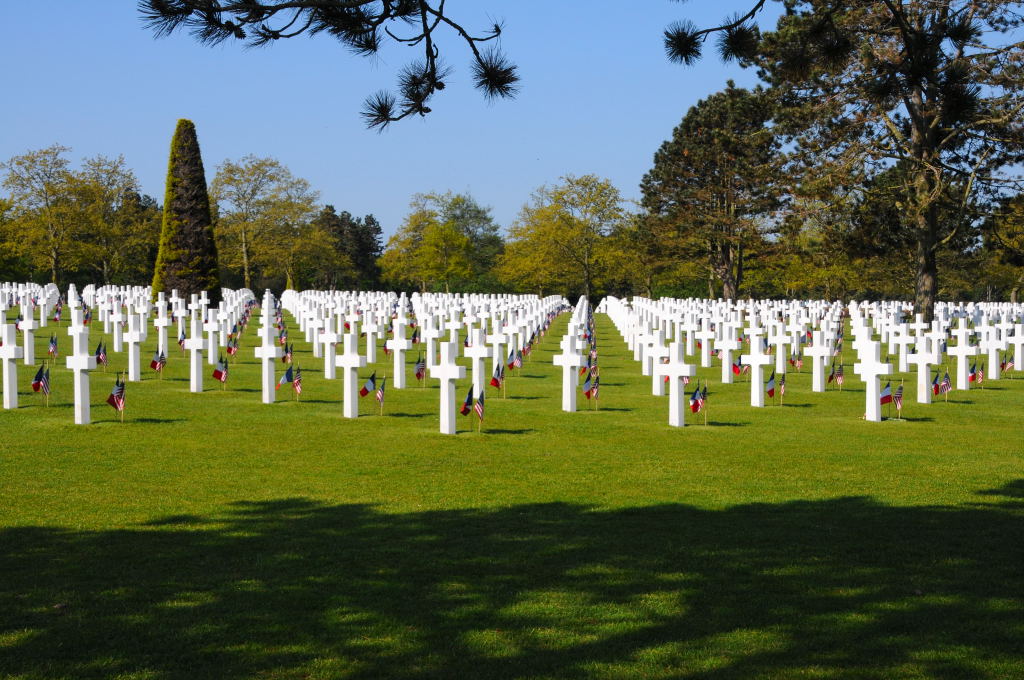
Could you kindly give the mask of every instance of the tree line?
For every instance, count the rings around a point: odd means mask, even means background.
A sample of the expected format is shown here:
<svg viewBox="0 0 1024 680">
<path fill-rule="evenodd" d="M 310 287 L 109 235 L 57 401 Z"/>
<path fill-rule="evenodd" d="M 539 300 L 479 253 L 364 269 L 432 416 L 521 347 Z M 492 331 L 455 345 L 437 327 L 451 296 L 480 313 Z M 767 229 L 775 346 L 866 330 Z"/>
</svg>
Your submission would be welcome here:
<svg viewBox="0 0 1024 680">
<path fill-rule="evenodd" d="M 86 284 L 147 285 L 154 280 L 160 240 L 163 205 L 141 192 L 137 178 L 122 156 L 87 158 L 75 169 L 68 158 L 69 148 L 57 145 L 27 152 L 0 163 L 0 280 Z M 221 286 L 280 289 L 305 287 L 374 289 L 382 285 L 377 261 L 382 251 L 382 228 L 373 215 L 358 217 L 322 202 L 307 180 L 296 177 L 276 159 L 249 156 L 219 165 L 209 188 L 209 207 L 216 244 L 216 275 Z"/>
</svg>

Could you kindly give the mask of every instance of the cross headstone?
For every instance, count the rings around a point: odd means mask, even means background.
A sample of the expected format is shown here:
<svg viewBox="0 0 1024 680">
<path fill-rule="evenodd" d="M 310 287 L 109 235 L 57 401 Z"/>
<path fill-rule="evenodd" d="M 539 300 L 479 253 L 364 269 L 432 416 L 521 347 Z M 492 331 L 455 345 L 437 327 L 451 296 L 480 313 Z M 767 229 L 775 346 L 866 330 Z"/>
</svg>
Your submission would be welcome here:
<svg viewBox="0 0 1024 680">
<path fill-rule="evenodd" d="M 3 323 L 0 327 L 3 343 L 0 347 L 0 360 L 3 364 L 3 409 L 15 409 L 18 405 L 17 360 L 23 357 L 24 352 L 17 342 L 17 333 L 13 325 Z"/>
<path fill-rule="evenodd" d="M 122 304 L 120 298 L 114 300 L 112 311 L 109 316 L 113 341 L 113 351 L 117 353 L 123 352 L 123 324 L 125 320 Z"/>
<path fill-rule="evenodd" d="M 560 344 L 563 353 L 554 356 L 553 363 L 563 368 L 562 393 L 562 410 L 566 412 L 576 412 L 576 391 L 578 380 L 578 368 L 584 365 L 584 359 L 576 345 L 577 337 L 573 334 L 566 334 Z"/>
<path fill-rule="evenodd" d="M 986 380 L 998 380 L 1000 377 L 1001 352 L 1006 350 L 1009 343 L 1004 339 L 1000 337 L 998 328 L 991 326 L 979 344 L 979 349 L 988 354 L 988 370 L 985 375 Z"/>
<path fill-rule="evenodd" d="M 881 414 L 879 376 L 892 374 L 892 364 L 881 362 L 880 358 L 881 344 L 874 341 L 865 341 L 859 354 L 860 362 L 853 365 L 853 370 L 866 385 L 866 398 L 865 419 L 874 422 L 881 422 Z"/>
<path fill-rule="evenodd" d="M 811 382 L 812 392 L 824 392 L 826 385 L 826 377 L 824 373 L 824 367 L 825 359 L 833 355 L 833 348 L 831 340 L 823 330 L 812 331 L 812 345 L 804 350 L 804 354 L 811 358 L 812 368 L 812 377 Z"/>
<path fill-rule="evenodd" d="M 22 312 L 22 320 L 19 325 L 23 335 L 23 360 L 25 365 L 35 365 L 35 350 L 34 331 L 40 327 L 37 321 L 35 321 L 33 307 L 30 297 L 27 293 L 23 297 L 21 308 Z"/>
<path fill-rule="evenodd" d="M 83 324 L 83 311 L 77 306 L 72 309 L 72 320 L 67 332 L 72 337 L 72 349 L 66 360 L 66 367 L 73 371 L 74 417 L 75 424 L 84 425 L 91 423 L 90 396 L 90 384 L 89 371 L 94 370 L 97 364 L 97 360 L 94 354 L 90 351 L 89 342 L 89 327 Z"/>
<path fill-rule="evenodd" d="M 732 368 L 733 362 L 733 353 L 741 349 L 741 341 L 735 337 L 734 327 L 726 323 L 725 334 L 722 340 L 716 341 L 716 347 L 719 351 L 719 357 L 721 361 L 721 379 L 723 384 L 732 384 L 734 376 Z"/>
<path fill-rule="evenodd" d="M 908 363 L 915 365 L 917 368 L 917 402 L 923 404 L 930 404 L 932 400 L 931 372 L 930 367 L 939 364 L 941 360 L 940 355 L 937 348 L 926 352 L 924 347 L 919 345 L 915 354 L 909 356 Z"/>
<path fill-rule="evenodd" d="M 751 375 L 751 407 L 764 407 L 764 367 L 772 361 L 772 357 L 764 352 L 760 336 L 754 329 L 750 329 L 750 349 L 748 354 L 741 355 L 741 361 L 750 367 Z"/>
<path fill-rule="evenodd" d="M 458 344 L 450 342 L 440 342 L 440 348 L 441 354 L 439 362 L 430 368 L 430 377 L 441 380 L 440 393 L 440 433 L 445 434 L 456 434 L 456 408 L 455 381 L 465 378 L 466 369 L 456 363 Z"/>
<path fill-rule="evenodd" d="M 406 372 L 405 368 L 406 358 L 406 353 L 412 348 L 412 343 L 410 339 L 406 338 L 406 323 L 402 320 L 405 319 L 404 315 L 395 320 L 394 327 L 394 337 L 385 343 L 386 347 L 392 351 L 394 363 L 393 386 L 397 389 L 404 389 L 406 386 Z"/>
<path fill-rule="evenodd" d="M 141 380 L 141 343 L 146 336 L 141 329 L 141 319 L 139 314 L 129 313 L 129 332 L 124 336 L 128 344 L 128 381 L 137 382 Z"/>
<path fill-rule="evenodd" d="M 966 318 L 961 317 L 959 325 L 951 334 L 957 339 L 957 345 L 947 349 L 947 354 L 957 358 L 956 377 L 956 390 L 970 390 L 968 359 L 978 354 L 978 347 L 970 344 L 970 338 L 974 331 L 967 326 Z"/>
<path fill-rule="evenodd" d="M 711 359 L 710 355 L 711 347 L 711 342 L 715 337 L 715 332 L 710 329 L 710 323 L 705 317 L 702 322 L 701 330 L 695 333 L 695 337 L 701 344 L 700 361 L 701 359 L 701 367 L 706 368 L 711 367 Z"/>
<path fill-rule="evenodd" d="M 202 354 L 205 345 L 199 315 L 203 306 L 196 303 L 196 297 L 193 293 L 189 308 L 192 312 L 190 323 L 190 335 L 185 342 L 185 349 L 189 352 L 190 360 L 190 391 L 194 393 L 201 393 L 203 389 L 203 379 Z"/>
<path fill-rule="evenodd" d="M 219 348 L 217 335 L 221 326 L 216 318 L 218 313 L 216 309 L 210 308 L 206 310 L 206 319 L 202 326 L 207 336 L 206 341 L 207 363 L 211 365 L 215 365 L 219 359 Z"/>
<path fill-rule="evenodd" d="M 491 346 L 492 355 L 492 364 L 491 368 L 492 372 L 496 371 L 499 365 L 503 364 L 505 357 L 503 350 L 509 341 L 509 337 L 502 329 L 500 319 L 492 318 L 492 332 L 486 336 L 487 343 Z"/>
<path fill-rule="evenodd" d="M 657 366 L 662 364 L 663 359 L 669 357 L 669 350 L 664 341 L 665 333 L 660 327 L 648 337 L 649 344 L 645 352 L 645 363 L 650 362 L 652 383 L 652 396 L 665 396 L 665 383 L 662 374 L 658 373 Z"/>
<path fill-rule="evenodd" d="M 485 334 L 483 328 L 474 328 L 470 331 L 469 338 L 470 346 L 464 349 L 464 355 L 471 359 L 473 385 L 475 394 L 483 392 L 487 382 L 486 359 L 492 355 L 491 348 L 485 343 Z"/>
<path fill-rule="evenodd" d="M 157 312 L 157 318 L 153 321 L 154 325 L 157 329 L 158 341 L 158 351 L 166 356 L 168 353 L 168 327 L 172 324 L 172 320 L 167 312 L 167 304 L 164 299 L 164 295 L 162 292 L 158 294 L 158 299 L 156 304 Z"/>
<path fill-rule="evenodd" d="M 659 363 L 655 368 L 657 372 L 657 379 L 662 382 L 664 377 L 669 377 L 669 425 L 673 427 L 683 427 L 685 423 L 685 412 L 687 404 L 684 398 L 686 392 L 681 378 L 692 378 L 695 373 L 695 367 L 685 363 L 685 348 L 683 343 L 678 340 L 669 345 L 668 350 L 669 362 L 664 364 Z"/>
<path fill-rule="evenodd" d="M 357 418 L 359 414 L 359 405 L 357 392 L 359 379 L 358 374 L 359 369 L 365 367 L 367 363 L 366 358 L 359 353 L 358 340 L 358 334 L 352 332 L 345 334 L 343 344 L 344 352 L 336 357 L 336 365 L 342 369 L 343 389 L 343 417 L 348 418 Z"/>
<path fill-rule="evenodd" d="M 264 297 L 262 306 L 261 327 L 259 333 L 261 344 L 254 348 L 255 355 L 261 362 L 261 381 L 262 403 L 267 404 L 274 403 L 276 394 L 275 375 L 275 368 L 276 362 L 283 354 L 283 349 L 278 345 L 274 323 L 272 294 L 267 290 Z"/>
<path fill-rule="evenodd" d="M 324 379 L 335 379 L 336 375 L 336 344 L 343 339 L 343 335 L 339 333 L 328 323 L 324 331 L 317 336 L 316 342 L 322 346 L 322 354 L 324 362 L 324 368 L 323 375 Z M 367 343 L 369 347 L 373 341 L 368 339 Z M 368 356 L 366 361 L 370 362 Z"/>
</svg>

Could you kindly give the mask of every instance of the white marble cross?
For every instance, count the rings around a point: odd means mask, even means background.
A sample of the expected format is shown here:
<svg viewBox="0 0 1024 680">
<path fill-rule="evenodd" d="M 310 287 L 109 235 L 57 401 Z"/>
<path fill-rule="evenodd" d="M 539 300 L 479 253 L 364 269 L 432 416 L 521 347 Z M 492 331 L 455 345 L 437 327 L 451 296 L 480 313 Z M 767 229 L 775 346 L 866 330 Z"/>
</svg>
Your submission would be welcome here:
<svg viewBox="0 0 1024 680">
<path fill-rule="evenodd" d="M 948 354 L 957 358 L 956 379 L 956 390 L 970 390 L 968 359 L 978 354 L 978 347 L 970 344 L 970 338 L 974 331 L 967 327 L 966 319 L 961 317 L 959 325 L 951 334 L 957 339 L 957 345 L 946 350 Z"/>
<path fill-rule="evenodd" d="M 336 331 L 332 325 L 328 323 L 325 328 L 324 332 L 319 334 L 316 338 L 316 344 L 322 345 L 322 355 L 324 362 L 324 366 L 323 375 L 324 379 L 335 379 L 336 375 L 336 352 L 335 347 L 343 337 L 340 333 Z M 368 334 L 368 346 L 372 344 L 372 340 L 370 340 Z"/>
<path fill-rule="evenodd" d="M 561 366 L 563 370 L 562 391 L 562 410 L 566 412 L 576 412 L 576 390 L 578 382 L 578 368 L 584 365 L 584 359 L 576 345 L 577 337 L 573 334 L 566 334 L 560 344 L 563 354 L 555 355 L 553 359 L 554 365 Z"/>
<path fill-rule="evenodd" d="M 470 346 L 464 349 L 464 355 L 471 359 L 473 387 L 475 395 L 483 392 L 489 375 L 486 371 L 486 359 L 492 356 L 491 348 L 486 344 L 484 331 L 480 328 L 473 328 L 469 334 Z"/>
<path fill-rule="evenodd" d="M 1009 343 L 1004 339 L 999 337 L 999 329 L 993 326 L 988 331 L 982 339 L 980 343 L 980 349 L 988 354 L 988 369 L 984 377 L 988 380 L 998 380 L 1000 377 L 1000 372 L 1001 352 L 1007 349 Z"/>
<path fill-rule="evenodd" d="M 283 348 L 278 346 L 276 332 L 273 322 L 273 300 L 272 295 L 268 289 L 264 297 L 262 307 L 261 327 L 259 333 L 262 344 L 254 348 L 255 355 L 261 362 L 262 370 L 261 374 L 262 400 L 264 404 L 274 403 L 276 394 L 275 375 L 275 368 L 276 362 L 283 354 Z"/>
<path fill-rule="evenodd" d="M 755 332 L 756 329 L 750 329 L 750 350 L 748 354 L 743 354 L 740 358 L 743 363 L 750 366 L 751 376 L 751 407 L 764 407 L 764 397 L 765 393 L 764 382 L 764 367 L 772 362 L 772 357 L 763 351 L 763 344 L 759 333 Z"/>
<path fill-rule="evenodd" d="M 141 319 L 139 314 L 133 313 L 129 313 L 129 332 L 124 336 L 128 344 L 128 381 L 137 382 L 141 380 L 141 342 L 145 339 L 146 335 L 141 329 Z"/>
<path fill-rule="evenodd" d="M 688 405 L 685 398 L 686 390 L 682 381 L 682 377 L 691 378 L 695 373 L 695 367 L 685 363 L 684 344 L 678 340 L 669 345 L 668 350 L 669 361 L 666 365 L 659 363 L 655 368 L 657 378 L 661 383 L 664 377 L 669 377 L 669 425 L 673 427 L 685 427 L 685 411 Z"/>
<path fill-rule="evenodd" d="M 880 343 L 873 341 L 865 341 L 862 345 L 862 350 L 859 354 L 860 362 L 853 365 L 853 370 L 866 385 L 866 402 L 865 419 L 874 422 L 881 422 L 881 414 L 879 376 L 892 374 L 892 364 L 880 362 Z"/>
<path fill-rule="evenodd" d="M 336 357 L 336 365 L 342 369 L 343 387 L 343 417 L 348 418 L 357 418 L 359 414 L 359 398 L 357 394 L 359 377 L 358 373 L 359 369 L 365 367 L 367 363 L 366 358 L 359 353 L 358 342 L 358 334 L 351 332 L 344 335 L 344 352 Z"/>
<path fill-rule="evenodd" d="M 159 293 L 156 305 L 157 311 L 157 318 L 153 321 L 154 325 L 157 329 L 158 341 L 158 352 L 166 356 L 168 353 L 168 328 L 172 322 L 171 318 L 167 315 L 167 305 L 164 299 L 164 293 Z"/>
<path fill-rule="evenodd" d="M 711 359 L 710 355 L 711 347 L 711 342 L 715 337 L 715 332 L 710 329 L 710 324 L 706 318 L 701 321 L 702 326 L 701 330 L 695 333 L 695 337 L 701 344 L 700 361 L 701 359 L 701 367 L 706 368 L 711 367 Z"/>
<path fill-rule="evenodd" d="M 0 348 L 0 359 L 3 365 L 3 409 L 13 409 L 18 408 L 17 360 L 23 357 L 24 352 L 17 342 L 17 333 L 13 325 L 4 324 L 0 326 L 3 344 Z"/>
<path fill-rule="evenodd" d="M 820 330 L 812 331 L 812 345 L 804 350 L 806 356 L 810 357 L 812 365 L 812 381 L 811 379 L 812 392 L 824 392 L 826 387 L 826 377 L 824 373 L 824 365 L 826 358 L 831 357 L 833 352 L 832 340 L 827 338 L 826 334 Z"/>
<path fill-rule="evenodd" d="M 1024 324 L 1014 324 L 1014 334 L 1008 337 L 1008 344 L 1014 348 L 1013 358 L 1014 370 L 1019 372 L 1024 370 Z"/>
<path fill-rule="evenodd" d="M 780 323 L 772 323 L 768 329 L 767 341 L 770 346 L 774 348 L 775 362 L 775 371 L 777 375 L 783 375 L 786 373 L 789 356 L 785 349 L 787 345 L 791 346 L 793 352 L 799 351 L 799 344 L 791 344 L 791 338 L 786 334 L 784 326 Z"/>
<path fill-rule="evenodd" d="M 491 370 L 493 374 L 498 368 L 498 366 L 503 364 L 505 357 L 503 353 L 504 346 L 509 342 L 509 336 L 502 331 L 500 319 L 492 318 L 492 332 L 486 336 L 487 343 L 491 346 L 492 355 L 492 363 Z"/>
<path fill-rule="evenodd" d="M 644 356 L 645 364 L 649 363 L 652 380 L 652 396 L 665 396 L 665 385 L 662 374 L 658 373 L 657 366 L 661 365 L 663 358 L 669 357 L 669 350 L 664 341 L 665 333 L 660 327 L 648 336 L 648 344 Z"/>
<path fill-rule="evenodd" d="M 908 358 L 908 362 L 917 367 L 917 402 L 923 404 L 930 404 L 932 400 L 931 366 L 939 364 L 941 359 L 937 348 L 927 351 L 920 343 L 915 353 Z"/>
<path fill-rule="evenodd" d="M 363 313 L 365 318 L 362 328 L 363 333 L 365 333 L 365 354 L 369 365 L 377 363 L 377 340 L 381 327 L 377 320 L 376 316 L 368 310 Z"/>
<path fill-rule="evenodd" d="M 740 350 L 742 344 L 740 340 L 735 337 L 735 327 L 727 323 L 724 331 L 725 335 L 722 340 L 716 341 L 716 349 L 719 350 L 719 358 L 721 361 L 721 380 L 723 384 L 732 384 L 734 376 L 732 368 L 733 362 L 733 353 Z"/>
<path fill-rule="evenodd" d="M 412 343 L 410 339 L 406 338 L 406 324 L 403 320 L 405 314 L 396 319 L 393 327 L 394 335 L 392 339 L 387 340 L 385 344 L 393 353 L 394 366 L 393 385 L 395 389 L 404 389 L 406 386 L 406 372 L 405 368 L 406 354 L 412 347 Z"/>
<path fill-rule="evenodd" d="M 123 330 L 124 314 L 121 299 L 115 299 L 113 306 L 112 312 L 109 317 L 111 324 L 113 339 L 113 351 L 117 353 L 123 352 Z"/>
<path fill-rule="evenodd" d="M 190 392 L 200 394 L 203 390 L 203 375 L 202 356 L 205 344 L 202 332 L 202 327 L 199 315 L 201 308 L 190 305 L 192 311 L 190 335 L 185 342 L 185 348 L 190 354 Z"/>
<path fill-rule="evenodd" d="M 218 310 L 210 308 L 206 310 L 206 320 L 203 324 L 202 329 L 206 332 L 207 336 L 206 342 L 207 358 L 207 363 L 211 365 L 215 365 L 219 359 L 218 344 L 218 339 L 217 334 L 220 328 L 220 325 L 217 319 Z"/>
<path fill-rule="evenodd" d="M 463 379 L 466 373 L 466 368 L 455 363 L 458 353 L 458 344 L 450 342 L 440 342 L 440 349 L 441 355 L 439 361 L 429 369 L 431 378 L 441 380 L 439 413 L 440 419 L 440 433 L 445 434 L 456 434 L 456 410 L 455 381 Z"/>
<path fill-rule="evenodd" d="M 426 347 L 425 356 L 426 356 L 425 363 L 428 368 L 432 367 L 436 362 L 437 343 L 444 334 L 443 330 L 436 325 L 436 321 L 433 315 L 427 315 L 421 327 L 421 338 Z"/>
<path fill-rule="evenodd" d="M 40 327 L 38 322 L 34 318 L 34 314 L 32 304 L 29 295 L 24 294 L 21 307 L 23 317 L 19 327 L 23 335 L 23 360 L 25 365 L 35 365 L 35 350 L 34 331 Z"/>
<path fill-rule="evenodd" d="M 67 333 L 72 337 L 72 351 L 66 359 L 67 368 L 73 371 L 74 414 L 75 424 L 86 425 L 91 422 L 90 397 L 90 382 L 89 371 L 94 370 L 97 364 L 97 360 L 94 354 L 90 351 L 89 342 L 89 327 L 83 324 L 83 311 L 77 306 L 72 309 L 72 321 Z"/>
</svg>

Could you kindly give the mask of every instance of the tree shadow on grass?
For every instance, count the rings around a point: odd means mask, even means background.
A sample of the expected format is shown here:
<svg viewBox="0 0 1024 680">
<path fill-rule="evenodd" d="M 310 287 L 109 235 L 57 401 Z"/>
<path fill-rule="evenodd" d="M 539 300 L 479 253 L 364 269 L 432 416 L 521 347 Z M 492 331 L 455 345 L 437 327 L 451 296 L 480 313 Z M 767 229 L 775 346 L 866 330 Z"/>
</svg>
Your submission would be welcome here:
<svg viewBox="0 0 1024 680">
<path fill-rule="evenodd" d="M 1011 498 L 1024 498 L 1024 479 L 1020 479 L 1009 482 L 1003 486 L 995 489 L 982 490 L 977 492 L 980 495 L 990 495 L 1003 496 Z"/>
<path fill-rule="evenodd" d="M 494 509 L 381 512 L 367 505 L 327 505 L 304 499 L 238 502 L 213 517 L 182 515 L 155 519 L 138 528 L 89 531 L 45 526 L 14 527 L 0 532 L 0 674 L 41 678 L 137 676 L 166 678 L 333 677 L 355 678 L 696 677 L 716 679 L 763 677 L 1013 677 L 1024 664 L 1019 628 L 1024 612 L 1021 572 L 1024 511 L 1005 507 L 892 507 L 862 497 L 835 500 L 746 505 L 712 511 L 679 504 L 609 510 L 565 503 L 530 504 Z M 1022 482 L 1008 484 L 1014 498 Z"/>
</svg>

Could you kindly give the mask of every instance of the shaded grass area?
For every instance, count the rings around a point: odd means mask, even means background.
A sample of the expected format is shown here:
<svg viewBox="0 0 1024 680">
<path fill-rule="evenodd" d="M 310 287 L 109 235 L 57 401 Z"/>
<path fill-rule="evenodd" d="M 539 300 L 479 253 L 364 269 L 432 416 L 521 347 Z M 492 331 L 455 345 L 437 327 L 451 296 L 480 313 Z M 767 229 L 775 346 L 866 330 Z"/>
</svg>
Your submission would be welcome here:
<svg viewBox="0 0 1024 680">
<path fill-rule="evenodd" d="M 910 375 L 903 422 L 864 423 L 862 385 L 849 373 L 845 391 L 811 394 L 809 371 L 789 374 L 785 405 L 751 409 L 748 383 L 719 385 L 717 365 L 698 374 L 711 381 L 708 421 L 689 415 L 686 429 L 667 427 L 667 397 L 656 397 L 606 317 L 598 317 L 602 378 L 600 410 L 580 398 L 580 413 L 561 413 L 559 369 L 550 364 L 566 320 L 560 319 L 519 375 L 510 376 L 506 399 L 489 387 L 484 433 L 467 416 L 454 437 L 437 434 L 437 388 L 415 386 L 408 356 L 410 389 L 388 391 L 383 417 L 368 396 L 356 421 L 341 418 L 341 381 L 327 381 L 293 323 L 290 330 L 305 379 L 300 402 L 283 387 L 274 406 L 260 404 L 254 328 L 247 331 L 225 391 L 206 374 L 204 394 L 188 393 L 187 360 L 173 348 L 165 377 L 129 384 L 125 424 L 103 402 L 124 355 L 112 355 L 111 373 L 93 373 L 93 427 L 73 426 L 67 372 L 56 367 L 50 408 L 26 390 L 18 410 L 0 414 L 0 676 L 16 678 L 678 678 L 1014 678 L 1024 674 L 1024 444 L 1017 424 L 1024 409 L 1024 380 L 1005 379 L 931 405 L 915 405 Z M 384 355 L 360 374 L 392 375 L 391 362 Z M 49 329 L 37 336 L 37 356 L 45 355 Z M 156 343 L 152 333 L 142 355 L 146 365 Z M 23 367 L 19 382 L 26 389 L 32 372 Z"/>
<path fill-rule="evenodd" d="M 25 526 L 0 532 L 0 567 L 7 576 L 0 587 L 5 622 L 0 667 L 17 677 L 349 677 L 353 678 L 684 677 L 1020 677 L 1024 626 L 1020 516 L 1013 507 L 887 507 L 862 497 L 824 501 L 742 505 L 713 511 L 680 504 L 606 510 L 565 503 L 518 505 L 506 508 L 386 513 L 366 505 L 331 505 L 303 499 L 232 503 L 221 515 L 160 517 L 145 525 L 102 532 Z"/>
</svg>

